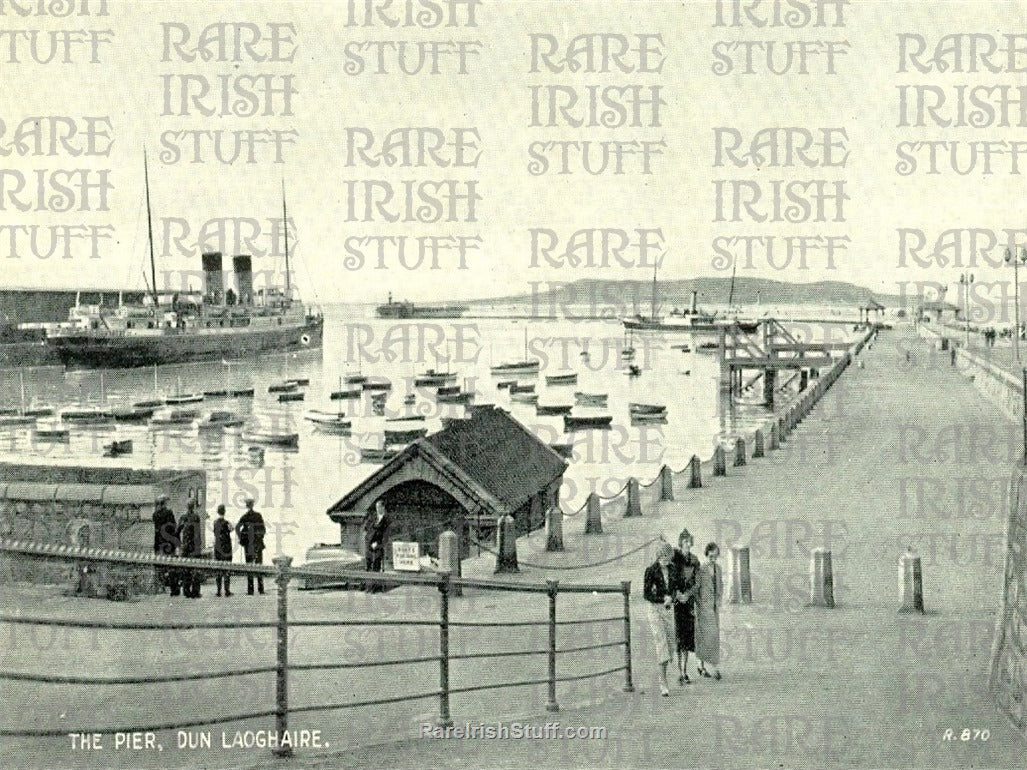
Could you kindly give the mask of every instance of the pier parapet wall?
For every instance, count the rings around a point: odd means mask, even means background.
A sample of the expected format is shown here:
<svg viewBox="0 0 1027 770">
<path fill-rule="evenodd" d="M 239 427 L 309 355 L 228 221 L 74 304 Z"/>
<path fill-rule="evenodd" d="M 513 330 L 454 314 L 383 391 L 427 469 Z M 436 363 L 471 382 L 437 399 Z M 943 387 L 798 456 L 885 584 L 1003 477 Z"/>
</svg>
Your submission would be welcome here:
<svg viewBox="0 0 1027 770">
<path fill-rule="evenodd" d="M 990 667 L 989 686 L 997 704 L 1021 732 L 1027 735 L 1027 621 L 1027 497 L 1027 468 L 1022 466 L 1016 469 L 1012 478 L 1008 498 L 1011 502 L 1006 531 L 1005 560 L 1001 606 L 995 628 Z M 1018 421 L 1023 418 L 1024 397 L 1022 380 L 989 360 L 957 344 L 959 336 L 943 334 L 921 325 L 918 334 L 941 351 L 943 339 L 949 339 L 945 347 L 955 352 L 947 354 L 959 372 L 972 379 L 975 386 L 1010 418 Z"/>
</svg>

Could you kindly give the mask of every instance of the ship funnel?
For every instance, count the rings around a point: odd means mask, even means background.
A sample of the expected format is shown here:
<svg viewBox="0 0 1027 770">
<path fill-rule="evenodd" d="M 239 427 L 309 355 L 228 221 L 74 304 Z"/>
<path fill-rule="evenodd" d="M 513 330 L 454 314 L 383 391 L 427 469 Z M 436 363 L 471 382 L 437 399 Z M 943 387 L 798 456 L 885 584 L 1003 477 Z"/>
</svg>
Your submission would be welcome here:
<svg viewBox="0 0 1027 770">
<path fill-rule="evenodd" d="M 693 290 L 691 293 L 691 301 L 690 310 L 691 314 L 695 314 L 698 312 L 697 305 L 697 291 Z"/>
<path fill-rule="evenodd" d="M 238 302 L 241 304 L 253 304 L 253 289 L 252 260 L 250 255 L 237 255 L 233 257 L 233 269 L 235 276 L 236 289 L 238 296 Z"/>
<path fill-rule="evenodd" d="M 203 296 L 216 305 L 224 302 L 224 284 L 222 270 L 222 252 L 208 252 L 202 254 L 203 284 Z"/>
</svg>

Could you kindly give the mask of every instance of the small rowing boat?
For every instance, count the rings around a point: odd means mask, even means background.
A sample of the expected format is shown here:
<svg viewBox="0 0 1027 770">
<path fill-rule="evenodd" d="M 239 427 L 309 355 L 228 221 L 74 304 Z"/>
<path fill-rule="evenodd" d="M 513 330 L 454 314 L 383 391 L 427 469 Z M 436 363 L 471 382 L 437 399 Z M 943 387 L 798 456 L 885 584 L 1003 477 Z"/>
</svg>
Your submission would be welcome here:
<svg viewBox="0 0 1027 770">
<path fill-rule="evenodd" d="M 576 405 L 581 406 L 597 406 L 606 407 L 608 399 L 608 394 L 602 393 L 596 393 L 574 392 Z"/>
<path fill-rule="evenodd" d="M 277 399 L 279 403 L 302 401 L 306 398 L 304 392 L 295 392 L 279 393 Z"/>
<path fill-rule="evenodd" d="M 646 414 L 650 415 L 655 414 L 665 414 L 667 410 L 666 406 L 657 404 L 651 404 L 631 402 L 629 405 L 629 413 L 634 414 Z"/>
<path fill-rule="evenodd" d="M 536 404 L 536 416 L 554 416 L 570 414 L 572 410 L 572 405 L 556 404 Z"/>
<path fill-rule="evenodd" d="M 283 447 L 298 447 L 299 441 L 299 434 L 294 432 L 283 432 L 252 430 L 244 430 L 241 435 L 242 440 L 247 443 L 256 444 L 260 444 Z"/>
<path fill-rule="evenodd" d="M 578 376 L 576 372 L 569 373 L 562 373 L 554 375 L 546 375 L 545 379 L 547 385 L 569 385 L 577 383 Z"/>
<path fill-rule="evenodd" d="M 567 415 L 563 416 L 565 430 L 569 431 L 585 429 L 609 429 L 613 418 L 609 415 L 583 416 Z"/>
<path fill-rule="evenodd" d="M 284 382 L 273 383 L 267 388 L 268 393 L 289 393 L 294 392 L 298 389 L 298 385 L 293 381 L 282 381 Z"/>
<path fill-rule="evenodd" d="M 525 384 L 515 383 L 510 386 L 509 391 L 511 395 L 521 393 L 531 393 L 535 391 L 535 384 Z"/>
<path fill-rule="evenodd" d="M 522 392 L 520 393 L 515 393 L 511 395 L 511 399 L 513 402 L 529 404 L 537 404 L 538 398 L 539 398 L 538 394 Z"/>
</svg>

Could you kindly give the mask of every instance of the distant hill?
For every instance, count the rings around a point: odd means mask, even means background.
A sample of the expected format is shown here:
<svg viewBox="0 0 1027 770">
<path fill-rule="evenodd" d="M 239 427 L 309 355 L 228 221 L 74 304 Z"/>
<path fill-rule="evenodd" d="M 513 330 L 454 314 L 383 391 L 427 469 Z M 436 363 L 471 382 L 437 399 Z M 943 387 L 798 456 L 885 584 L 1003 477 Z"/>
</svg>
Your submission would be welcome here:
<svg viewBox="0 0 1027 770">
<path fill-rule="evenodd" d="M 765 305 L 833 305 L 855 307 L 872 298 L 893 309 L 901 303 L 898 296 L 874 292 L 868 288 L 842 281 L 823 281 L 812 283 L 790 283 L 761 278 L 735 278 L 733 304 L 750 306 L 758 301 Z M 616 300 L 648 310 L 652 299 L 652 281 L 580 279 L 566 284 L 540 284 L 536 296 L 526 293 L 494 298 L 465 301 L 473 307 L 536 302 L 561 304 L 587 302 L 592 298 L 600 298 L 607 301 Z M 727 305 L 731 289 L 731 277 L 699 277 L 692 279 L 659 281 L 657 301 L 662 308 L 686 306 L 690 301 L 692 291 L 697 291 L 699 305 Z"/>
</svg>

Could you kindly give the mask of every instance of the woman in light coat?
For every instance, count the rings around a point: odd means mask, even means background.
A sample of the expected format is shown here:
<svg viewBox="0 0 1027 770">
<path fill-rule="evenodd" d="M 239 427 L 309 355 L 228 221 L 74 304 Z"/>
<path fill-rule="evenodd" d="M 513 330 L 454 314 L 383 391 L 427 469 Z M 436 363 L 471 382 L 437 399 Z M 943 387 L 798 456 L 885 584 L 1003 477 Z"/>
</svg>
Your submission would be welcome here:
<svg viewBox="0 0 1027 770">
<path fill-rule="evenodd" d="M 695 653 L 699 661 L 699 672 L 702 676 L 722 679 L 718 668 L 720 655 L 719 612 L 723 595 L 722 574 L 717 562 L 720 552 L 716 543 L 710 542 L 704 551 L 707 561 L 699 568 L 695 608 Z M 707 667 L 714 666 L 712 674 Z"/>
</svg>

